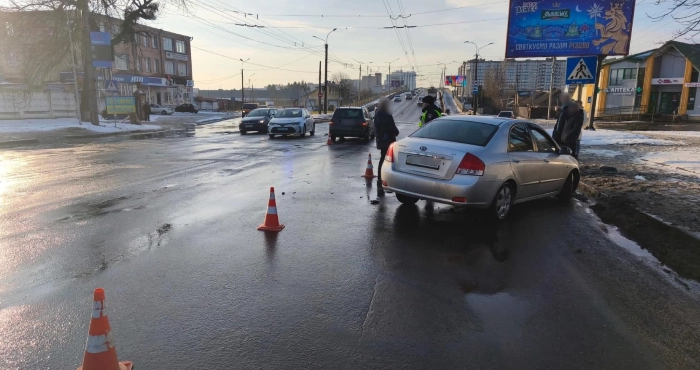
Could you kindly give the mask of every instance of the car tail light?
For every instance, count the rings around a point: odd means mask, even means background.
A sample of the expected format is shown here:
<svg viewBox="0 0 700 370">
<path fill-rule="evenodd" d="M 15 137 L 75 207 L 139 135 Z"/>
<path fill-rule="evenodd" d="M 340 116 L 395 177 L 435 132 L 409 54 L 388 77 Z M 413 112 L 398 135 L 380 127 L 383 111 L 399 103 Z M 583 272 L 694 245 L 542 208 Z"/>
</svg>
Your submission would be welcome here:
<svg viewBox="0 0 700 370">
<path fill-rule="evenodd" d="M 331 125 L 336 124 L 336 123 L 332 118 L 329 123 L 329 125 Z"/>
<path fill-rule="evenodd" d="M 385 161 L 389 162 L 393 162 L 394 160 L 394 143 L 391 143 L 387 151 L 387 153 L 385 157 Z"/>
<path fill-rule="evenodd" d="M 366 127 L 367 126 L 367 122 L 364 121 L 360 123 L 361 126 Z"/>
<path fill-rule="evenodd" d="M 462 197 L 453 197 L 452 200 L 453 202 L 458 203 L 466 203 L 466 198 Z"/>
<path fill-rule="evenodd" d="M 462 160 L 459 165 L 458 169 L 456 170 L 456 174 L 465 175 L 482 176 L 485 170 L 485 166 L 484 162 L 474 155 L 470 153 L 467 153 Z"/>
</svg>

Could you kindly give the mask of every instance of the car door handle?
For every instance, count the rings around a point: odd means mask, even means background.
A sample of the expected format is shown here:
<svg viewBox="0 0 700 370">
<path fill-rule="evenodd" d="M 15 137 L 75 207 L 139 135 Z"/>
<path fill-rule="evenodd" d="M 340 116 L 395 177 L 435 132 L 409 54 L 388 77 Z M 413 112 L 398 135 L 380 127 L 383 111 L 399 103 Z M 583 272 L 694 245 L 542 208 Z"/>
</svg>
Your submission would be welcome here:
<svg viewBox="0 0 700 370">
<path fill-rule="evenodd" d="M 547 159 L 543 159 L 543 160 L 545 163 L 549 163 L 550 161 Z"/>
</svg>

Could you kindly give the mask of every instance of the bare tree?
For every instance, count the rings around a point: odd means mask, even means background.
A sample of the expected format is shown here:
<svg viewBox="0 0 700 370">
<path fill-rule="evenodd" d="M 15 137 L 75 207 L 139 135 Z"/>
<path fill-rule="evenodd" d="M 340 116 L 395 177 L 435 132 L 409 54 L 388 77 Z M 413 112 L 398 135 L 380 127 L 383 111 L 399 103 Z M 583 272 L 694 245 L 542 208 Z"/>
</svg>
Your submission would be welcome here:
<svg viewBox="0 0 700 370">
<path fill-rule="evenodd" d="M 498 65 L 497 67 L 489 69 L 486 73 L 484 81 L 483 94 L 491 103 L 492 107 L 498 110 L 502 109 L 504 104 L 502 100 L 505 95 L 505 87 L 506 83 L 505 68 L 501 68 L 504 66 Z"/>
<path fill-rule="evenodd" d="M 350 79 L 348 75 L 342 72 L 336 72 L 332 77 L 332 82 L 336 85 L 338 94 L 342 101 L 349 102 L 352 98 L 355 92 L 355 87 L 353 83 Z"/>
<path fill-rule="evenodd" d="M 690 39 L 692 39 L 700 33 L 700 0 L 656 0 L 656 5 L 666 4 L 670 6 L 667 11 L 657 16 L 648 15 L 650 18 L 656 20 L 661 20 L 669 17 L 679 23 L 682 27 L 675 34 L 677 38 L 681 36 L 686 36 Z"/>
<path fill-rule="evenodd" d="M 112 46 L 124 42 L 131 43 L 135 42 L 135 36 L 141 33 L 138 29 L 138 24 L 144 21 L 155 20 L 162 4 L 170 3 L 186 10 L 186 0 L 10 0 L 6 6 L 0 6 L 0 22 L 6 28 L 0 31 L 0 46 L 11 53 L 15 53 L 21 62 L 21 74 L 28 85 L 40 85 L 59 70 L 72 63 L 71 48 L 76 54 L 76 65 L 80 70 L 87 62 L 87 54 L 90 50 L 90 45 L 86 41 L 84 24 L 87 20 L 90 31 L 98 31 L 102 28 L 112 32 Z M 87 96 L 90 92 L 88 81 L 83 80 L 81 105 L 88 101 Z M 89 15 L 82 13 L 86 1 L 90 11 Z M 72 35 L 73 45 L 70 44 L 69 31 Z M 81 111 L 86 112 L 85 105 Z"/>
</svg>

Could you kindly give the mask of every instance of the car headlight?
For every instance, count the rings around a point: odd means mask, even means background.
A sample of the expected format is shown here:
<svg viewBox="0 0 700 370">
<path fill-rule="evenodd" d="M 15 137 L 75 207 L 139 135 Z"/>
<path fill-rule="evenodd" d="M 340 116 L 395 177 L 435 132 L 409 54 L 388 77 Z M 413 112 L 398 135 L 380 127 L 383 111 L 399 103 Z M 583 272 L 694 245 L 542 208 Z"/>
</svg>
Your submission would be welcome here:
<svg viewBox="0 0 700 370">
<path fill-rule="evenodd" d="M 257 122 L 259 123 L 264 123 L 265 121 L 266 120 L 262 119 Z"/>
</svg>

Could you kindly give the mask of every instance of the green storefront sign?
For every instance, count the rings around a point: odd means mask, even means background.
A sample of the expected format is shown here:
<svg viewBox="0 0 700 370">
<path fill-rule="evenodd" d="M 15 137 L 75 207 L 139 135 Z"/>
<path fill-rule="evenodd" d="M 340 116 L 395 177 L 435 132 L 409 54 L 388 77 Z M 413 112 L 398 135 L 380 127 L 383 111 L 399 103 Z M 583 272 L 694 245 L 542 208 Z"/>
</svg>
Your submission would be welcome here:
<svg viewBox="0 0 700 370">
<path fill-rule="evenodd" d="M 132 112 L 136 112 L 135 105 L 135 97 L 106 97 L 106 104 L 107 114 L 127 114 Z"/>
</svg>

